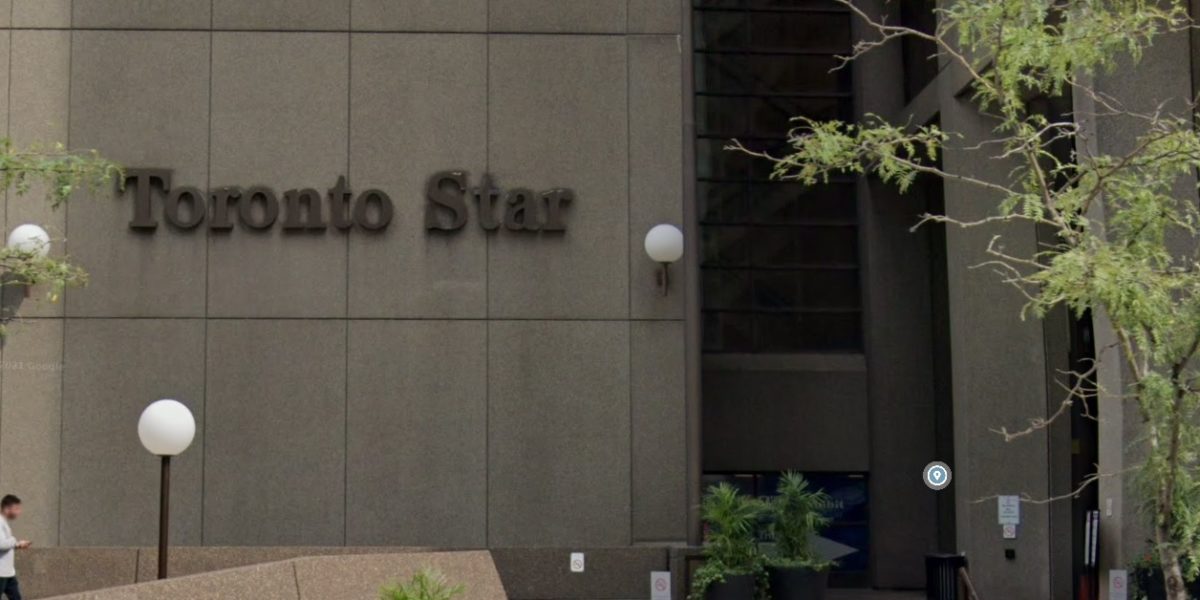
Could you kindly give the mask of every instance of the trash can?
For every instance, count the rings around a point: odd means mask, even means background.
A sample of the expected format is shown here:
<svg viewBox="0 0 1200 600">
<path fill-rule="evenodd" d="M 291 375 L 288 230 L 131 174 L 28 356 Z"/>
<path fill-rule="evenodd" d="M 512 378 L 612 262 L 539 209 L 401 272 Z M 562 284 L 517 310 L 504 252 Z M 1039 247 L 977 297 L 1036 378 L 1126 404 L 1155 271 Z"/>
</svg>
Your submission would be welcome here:
<svg viewBox="0 0 1200 600">
<path fill-rule="evenodd" d="M 928 554 L 925 559 L 926 573 L 926 588 L 927 600 L 966 600 L 960 597 L 959 569 L 967 567 L 967 559 L 965 555 L 959 554 Z"/>
</svg>

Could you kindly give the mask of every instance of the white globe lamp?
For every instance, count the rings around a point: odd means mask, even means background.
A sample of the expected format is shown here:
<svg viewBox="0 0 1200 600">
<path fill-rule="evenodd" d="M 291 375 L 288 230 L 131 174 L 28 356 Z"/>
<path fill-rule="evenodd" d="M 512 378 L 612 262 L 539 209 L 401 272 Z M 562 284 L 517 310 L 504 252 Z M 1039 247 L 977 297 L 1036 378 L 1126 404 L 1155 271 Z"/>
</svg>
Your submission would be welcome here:
<svg viewBox="0 0 1200 600">
<path fill-rule="evenodd" d="M 46 230 L 36 224 L 24 224 L 17 227 L 9 234 L 6 245 L 11 250 L 43 257 L 47 256 L 50 250 L 50 238 Z"/>
<path fill-rule="evenodd" d="M 152 454 L 159 456 L 174 456 L 180 454 L 189 447 L 194 438 L 196 425 L 191 411 L 184 405 L 176 400 L 164 399 L 152 403 L 143 411 L 138 424 L 138 435 L 144 447 Z"/>
<path fill-rule="evenodd" d="M 661 224 L 655 226 L 648 231 L 645 237 L 644 244 L 645 251 L 650 258 L 661 265 L 657 278 L 659 287 L 663 295 L 667 295 L 669 286 L 669 265 L 681 259 L 684 253 L 684 239 L 683 232 L 676 226 L 669 224 Z"/>
<path fill-rule="evenodd" d="M 682 231 L 673 225 L 667 224 L 660 224 L 650 229 L 646 235 L 644 243 L 646 253 L 655 262 L 668 264 L 676 262 L 683 256 L 684 248 L 684 237 Z"/>
<path fill-rule="evenodd" d="M 138 434 L 142 444 L 149 452 L 161 458 L 160 503 L 159 541 L 158 552 L 158 579 L 167 578 L 169 523 L 170 459 L 188 449 L 194 438 L 196 427 L 195 420 L 190 410 L 180 402 L 169 398 L 152 402 L 142 413 L 138 423 Z"/>
</svg>

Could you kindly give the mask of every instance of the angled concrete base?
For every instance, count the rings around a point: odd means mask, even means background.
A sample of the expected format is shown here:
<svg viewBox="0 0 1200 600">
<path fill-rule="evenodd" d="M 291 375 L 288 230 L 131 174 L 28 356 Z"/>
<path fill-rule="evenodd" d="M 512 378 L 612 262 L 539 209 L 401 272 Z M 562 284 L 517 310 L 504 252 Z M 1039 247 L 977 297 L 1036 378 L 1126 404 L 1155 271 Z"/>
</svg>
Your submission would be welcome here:
<svg viewBox="0 0 1200 600">
<path fill-rule="evenodd" d="M 450 582 L 466 586 L 460 600 L 508 600 L 489 551 L 468 551 L 464 552 L 427 552 L 307 557 L 217 571 L 64 596 L 55 596 L 60 600 L 229 600 L 253 598 L 259 600 L 358 600 L 375 598 L 385 585 L 407 580 L 420 569 L 431 568 L 442 572 Z"/>
</svg>

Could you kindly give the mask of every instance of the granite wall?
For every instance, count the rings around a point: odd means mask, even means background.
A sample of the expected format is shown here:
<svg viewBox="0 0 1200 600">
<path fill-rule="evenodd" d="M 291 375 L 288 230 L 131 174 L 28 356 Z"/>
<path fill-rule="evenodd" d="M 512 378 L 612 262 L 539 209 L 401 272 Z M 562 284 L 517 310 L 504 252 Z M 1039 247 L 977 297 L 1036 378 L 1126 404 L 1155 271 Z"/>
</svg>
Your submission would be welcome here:
<svg viewBox="0 0 1200 600">
<path fill-rule="evenodd" d="M 111 191 L 79 195 L 64 209 L 52 212 L 37 194 L 6 197 L 5 227 L 37 221 L 66 242 L 55 245 L 90 271 L 91 283 L 57 303 L 26 301 L 0 356 L 0 491 L 22 495 L 27 511 L 16 530 L 44 546 L 152 545 L 157 525 L 157 463 L 136 440 L 136 421 L 145 404 L 165 396 L 185 402 L 197 415 L 199 435 L 174 468 L 173 542 L 190 545 L 617 546 L 686 538 L 685 269 L 675 270 L 671 295 L 660 296 L 641 238 L 655 223 L 683 223 L 683 3 L 678 0 L 11 0 L 0 4 L 0 124 L 18 145 L 63 142 L 76 149 L 92 148 L 128 166 L 172 168 L 174 184 L 210 189 L 228 185 L 328 189 L 344 174 L 352 188 L 387 190 L 396 214 L 386 231 L 185 230 L 163 223 L 153 232 L 131 230 L 132 197 Z M 492 174 L 499 187 L 572 188 L 565 234 L 487 231 L 472 223 L 452 235 L 425 231 L 425 187 L 428 176 L 445 168 Z"/>
</svg>

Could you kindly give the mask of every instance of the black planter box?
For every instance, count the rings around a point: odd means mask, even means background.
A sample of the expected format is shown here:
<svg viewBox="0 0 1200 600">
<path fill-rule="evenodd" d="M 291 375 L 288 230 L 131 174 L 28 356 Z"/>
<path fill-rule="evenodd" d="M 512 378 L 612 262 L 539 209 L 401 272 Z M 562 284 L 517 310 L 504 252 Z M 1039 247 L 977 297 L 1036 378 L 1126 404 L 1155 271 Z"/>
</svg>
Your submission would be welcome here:
<svg viewBox="0 0 1200 600">
<path fill-rule="evenodd" d="M 829 570 L 818 571 L 801 567 L 768 567 L 769 595 L 775 600 L 824 600 L 828 582 Z"/>
<path fill-rule="evenodd" d="M 705 591 L 705 600 L 753 600 L 755 596 L 755 579 L 753 575 L 726 575 L 724 582 L 712 582 Z"/>
</svg>

